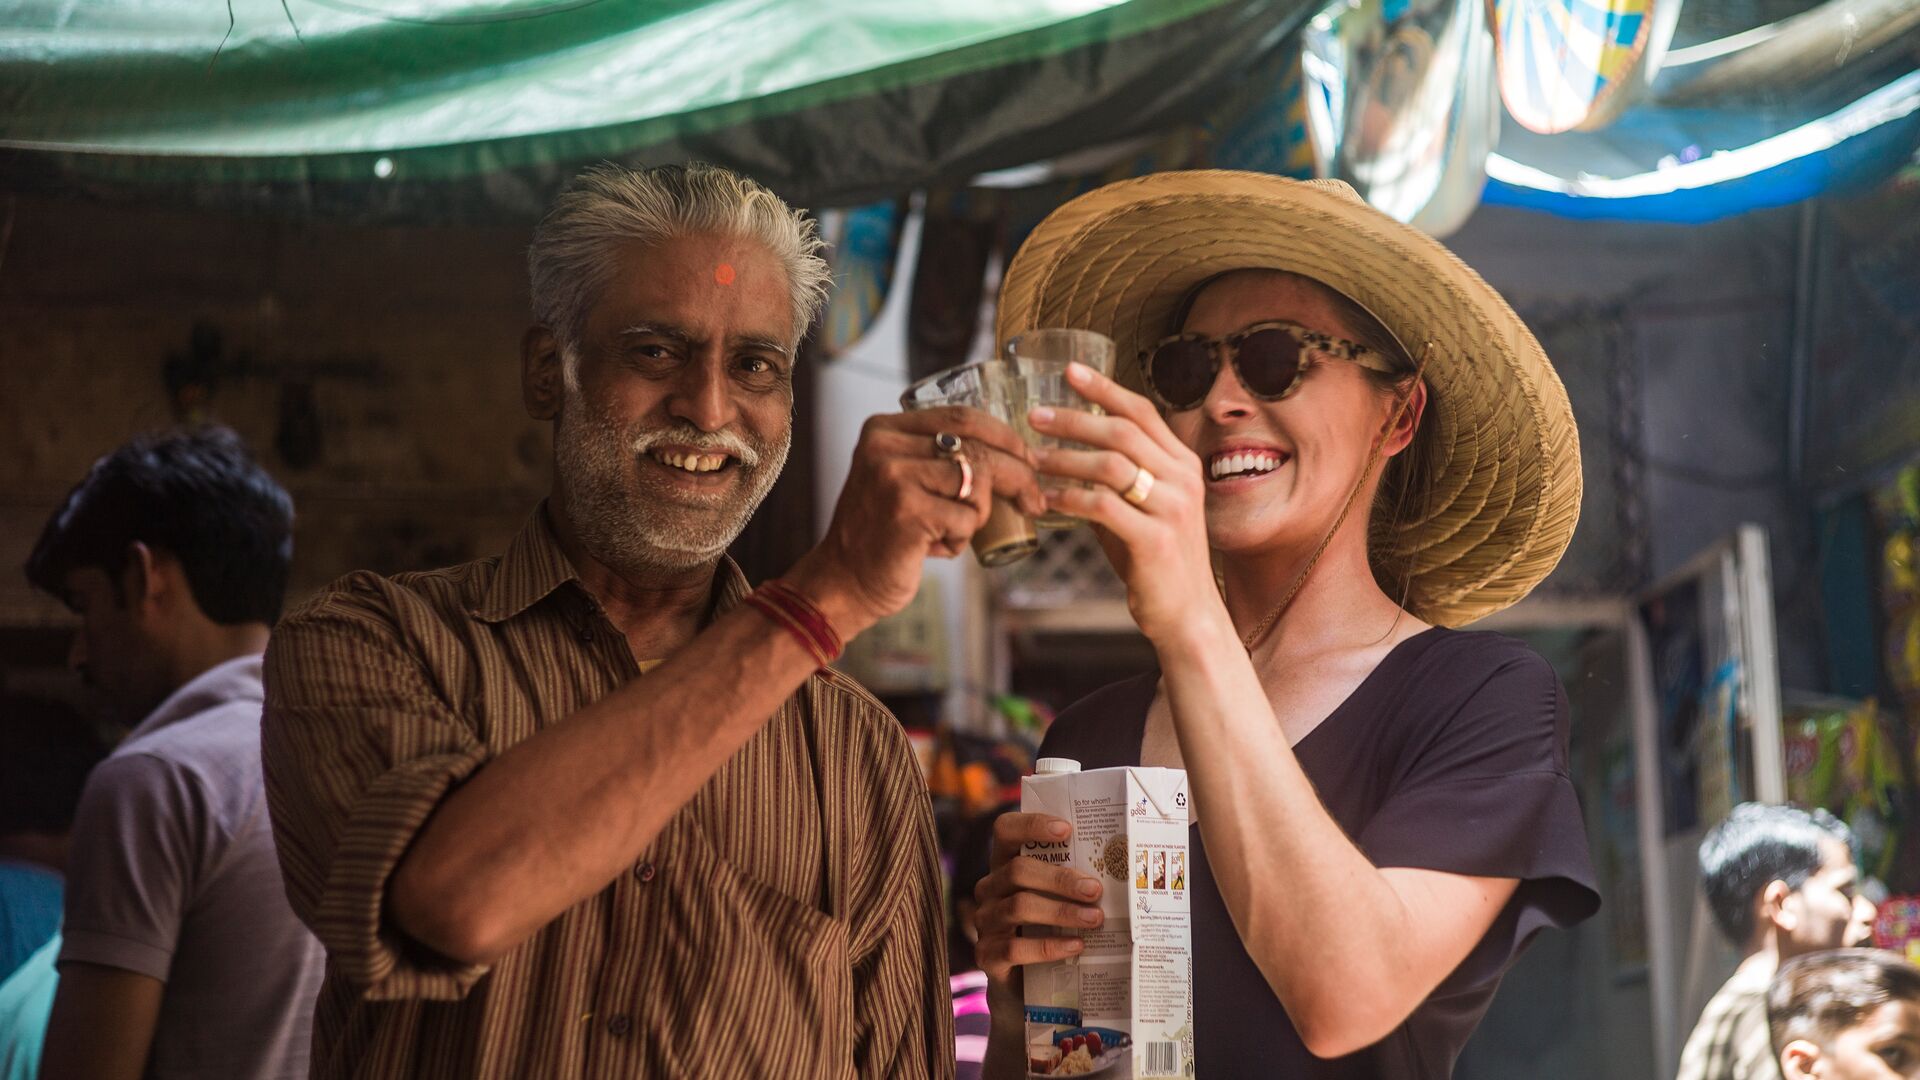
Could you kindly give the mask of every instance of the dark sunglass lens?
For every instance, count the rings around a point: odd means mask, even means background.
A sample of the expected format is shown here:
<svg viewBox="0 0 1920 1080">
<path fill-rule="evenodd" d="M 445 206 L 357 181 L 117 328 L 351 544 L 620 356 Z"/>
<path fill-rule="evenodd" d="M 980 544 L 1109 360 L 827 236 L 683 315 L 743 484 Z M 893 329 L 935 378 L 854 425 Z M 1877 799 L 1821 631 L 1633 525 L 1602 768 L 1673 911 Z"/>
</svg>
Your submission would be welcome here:
<svg viewBox="0 0 1920 1080">
<path fill-rule="evenodd" d="M 1202 403 L 1211 387 L 1213 376 L 1210 350 L 1205 342 L 1182 340 L 1163 344 L 1154 352 L 1150 365 L 1150 381 L 1155 392 L 1170 406 L 1177 409 L 1189 408 Z"/>
<path fill-rule="evenodd" d="M 1279 396 L 1291 386 L 1299 371 L 1302 353 L 1300 344 L 1284 330 L 1268 329 L 1254 332 L 1243 339 L 1238 350 L 1237 371 L 1247 390 L 1256 395 L 1269 398 Z"/>
</svg>

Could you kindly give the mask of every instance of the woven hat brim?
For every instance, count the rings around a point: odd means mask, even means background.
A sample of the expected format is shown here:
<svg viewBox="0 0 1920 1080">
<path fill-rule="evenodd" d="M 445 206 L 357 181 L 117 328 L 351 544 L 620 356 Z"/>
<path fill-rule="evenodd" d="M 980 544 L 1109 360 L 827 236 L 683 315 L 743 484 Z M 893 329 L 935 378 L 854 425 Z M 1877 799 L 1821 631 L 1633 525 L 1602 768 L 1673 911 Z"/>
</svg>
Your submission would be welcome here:
<svg viewBox="0 0 1920 1080">
<path fill-rule="evenodd" d="M 1577 431 L 1564 387 L 1532 333 L 1493 288 L 1433 238 L 1370 208 L 1340 181 L 1295 181 L 1254 172 L 1162 172 L 1100 188 L 1060 206 L 1028 236 L 1003 278 L 995 328 L 999 344 L 1031 328 L 1064 327 L 1098 330 L 1116 340 L 1119 378 L 1139 390 L 1139 351 L 1168 333 L 1177 306 L 1196 286 L 1220 272 L 1253 267 L 1292 271 L 1325 283 L 1369 309 L 1416 355 L 1431 343 L 1426 373 L 1439 469 L 1424 512 L 1409 516 L 1376 542 L 1412 560 L 1411 606 L 1427 621 L 1459 627 L 1521 599 L 1559 563 L 1577 523 L 1582 487 Z"/>
</svg>

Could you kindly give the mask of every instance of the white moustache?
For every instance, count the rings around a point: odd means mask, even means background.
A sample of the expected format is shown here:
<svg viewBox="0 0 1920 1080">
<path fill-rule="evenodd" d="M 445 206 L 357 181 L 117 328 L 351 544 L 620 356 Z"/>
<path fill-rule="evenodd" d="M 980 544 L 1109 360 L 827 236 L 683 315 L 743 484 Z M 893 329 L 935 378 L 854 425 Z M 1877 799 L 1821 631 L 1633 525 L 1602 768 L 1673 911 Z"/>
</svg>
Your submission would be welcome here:
<svg viewBox="0 0 1920 1080">
<path fill-rule="evenodd" d="M 710 433 L 686 428 L 654 430 L 635 436 L 630 443 L 631 450 L 636 455 L 645 453 L 662 444 L 669 443 L 694 450 L 728 454 L 737 459 L 745 468 L 759 465 L 759 455 L 745 440 L 736 434 L 725 431 Z"/>
</svg>

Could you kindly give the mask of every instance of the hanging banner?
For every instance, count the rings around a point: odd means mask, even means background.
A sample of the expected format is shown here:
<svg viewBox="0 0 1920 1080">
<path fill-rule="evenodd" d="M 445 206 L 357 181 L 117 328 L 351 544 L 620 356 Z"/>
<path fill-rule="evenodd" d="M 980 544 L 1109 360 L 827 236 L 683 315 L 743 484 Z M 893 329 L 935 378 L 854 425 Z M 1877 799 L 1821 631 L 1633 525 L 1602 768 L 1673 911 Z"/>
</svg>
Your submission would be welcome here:
<svg viewBox="0 0 1920 1080">
<path fill-rule="evenodd" d="M 1311 179 L 1325 175 L 1322 159 L 1310 134 L 1309 115 L 1301 50 L 1292 47 L 1276 50 L 1249 72 L 1244 91 L 1232 98 L 1212 116 L 1207 126 L 1218 134 L 1207 156 L 1210 167 L 1269 173 L 1299 179 Z"/>
<path fill-rule="evenodd" d="M 889 201 L 821 215 L 822 233 L 829 246 L 827 254 L 833 277 L 833 289 L 817 335 L 819 354 L 828 359 L 839 356 L 861 339 L 883 309 L 891 288 L 902 230 L 907 213 L 904 201 Z"/>
<path fill-rule="evenodd" d="M 907 362 L 909 379 L 919 379 L 938 371 L 967 362 L 982 324 L 981 308 L 989 262 L 996 256 L 1005 222 L 1006 194 L 984 188 L 928 193 L 908 311 Z"/>
<path fill-rule="evenodd" d="M 1499 87 L 1509 114 L 1525 128 L 1544 134 L 1603 127 L 1630 103 L 1634 91 L 1644 86 L 1641 73 L 1656 24 L 1656 4 L 1679 3 L 1675 0 L 1493 0 L 1494 28 Z"/>
</svg>

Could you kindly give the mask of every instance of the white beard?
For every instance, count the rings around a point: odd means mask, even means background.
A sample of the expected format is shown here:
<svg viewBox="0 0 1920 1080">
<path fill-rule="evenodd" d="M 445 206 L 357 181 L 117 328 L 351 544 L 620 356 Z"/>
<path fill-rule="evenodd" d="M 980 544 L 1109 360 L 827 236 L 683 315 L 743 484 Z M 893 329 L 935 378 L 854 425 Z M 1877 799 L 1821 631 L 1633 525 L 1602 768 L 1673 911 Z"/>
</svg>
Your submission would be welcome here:
<svg viewBox="0 0 1920 1080">
<path fill-rule="evenodd" d="M 780 475 L 792 445 L 791 422 L 775 444 L 756 443 L 732 431 L 708 434 L 685 424 L 651 429 L 635 427 L 626 431 L 577 391 L 567 390 L 554 435 L 557 482 L 563 494 L 567 516 L 580 542 L 595 559 L 615 570 L 680 571 L 715 562 L 737 538 Z M 663 441 L 696 448 L 722 449 L 739 459 L 734 486 L 703 496 L 650 490 L 637 473 L 634 458 Z"/>
</svg>

